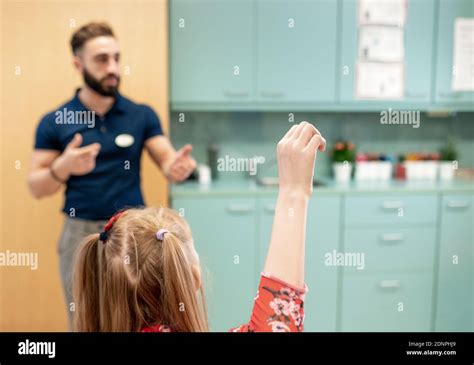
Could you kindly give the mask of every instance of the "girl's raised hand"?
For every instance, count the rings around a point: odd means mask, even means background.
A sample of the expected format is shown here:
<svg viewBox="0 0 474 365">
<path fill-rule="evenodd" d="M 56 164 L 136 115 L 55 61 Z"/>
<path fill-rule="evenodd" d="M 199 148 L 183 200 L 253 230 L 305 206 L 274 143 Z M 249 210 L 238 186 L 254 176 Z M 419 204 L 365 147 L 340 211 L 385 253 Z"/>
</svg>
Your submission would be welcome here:
<svg viewBox="0 0 474 365">
<path fill-rule="evenodd" d="M 318 150 L 324 151 L 326 147 L 326 141 L 312 124 L 304 121 L 292 127 L 279 142 L 277 148 L 277 152 L 279 175 L 279 186 L 280 192 L 287 193 L 300 193 L 308 197 L 312 194 L 314 169 L 315 161 Z"/>
</svg>

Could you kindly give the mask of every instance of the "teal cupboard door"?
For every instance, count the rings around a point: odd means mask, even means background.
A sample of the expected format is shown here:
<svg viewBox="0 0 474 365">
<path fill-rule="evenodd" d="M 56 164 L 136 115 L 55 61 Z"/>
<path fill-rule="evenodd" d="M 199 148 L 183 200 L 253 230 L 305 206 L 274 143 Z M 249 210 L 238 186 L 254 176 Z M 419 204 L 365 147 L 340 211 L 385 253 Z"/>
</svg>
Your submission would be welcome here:
<svg viewBox="0 0 474 365">
<path fill-rule="evenodd" d="M 306 1 L 296 0 L 281 0 L 273 1 L 263 0 L 256 3 L 257 39 L 256 99 L 260 102 L 314 102 L 331 103 L 335 102 L 336 77 L 337 13 L 338 2 L 331 0 Z"/>
<path fill-rule="evenodd" d="M 341 198 L 337 196 L 314 196 L 310 201 L 307 223 L 306 254 L 305 270 L 306 272 L 307 284 L 310 290 L 306 298 L 305 309 L 305 319 L 306 331 L 314 331 L 321 332 L 325 331 L 332 332 L 336 330 L 337 303 L 337 291 L 338 269 L 336 266 L 332 266 L 326 265 L 326 255 L 331 254 L 335 250 L 339 250 L 340 232 L 340 215 Z"/>
<path fill-rule="evenodd" d="M 429 105 L 431 100 L 433 51 L 433 34 L 435 14 L 435 1 L 419 0 L 412 0 L 408 1 L 407 17 L 404 36 L 405 44 L 405 83 L 404 98 L 400 100 L 393 100 L 381 101 L 357 99 L 355 95 L 356 85 L 356 69 L 358 58 L 357 0 L 343 0 L 342 5 L 342 18 L 341 25 L 342 29 L 340 57 L 340 102 L 348 106 L 355 106 L 368 109 L 404 107 L 418 109 L 424 105 Z"/>
<path fill-rule="evenodd" d="M 380 272 L 370 274 L 349 272 L 344 267 L 341 321 L 341 332 L 421 332 L 430 331 L 432 315 L 432 273 L 428 271 L 415 272 L 406 270 L 402 271 Z"/>
<path fill-rule="evenodd" d="M 338 268 L 324 264 L 326 255 L 338 250 L 339 244 L 340 206 L 341 198 L 337 196 L 314 196 L 310 201 L 307 220 L 306 241 L 305 279 L 309 289 L 305 302 L 305 311 L 304 332 L 334 332 L 336 328 L 337 304 L 337 286 Z M 259 212 L 259 262 L 258 267 L 263 269 L 270 240 L 276 201 L 276 197 L 260 197 L 258 206 Z"/>
<path fill-rule="evenodd" d="M 474 195 L 447 195 L 442 198 L 441 217 L 441 233 L 439 259 L 439 267 L 437 295 L 437 307 L 435 327 L 436 331 L 458 332 L 465 331 L 474 331 L 474 292 L 474 236 L 473 232 L 474 218 Z"/>
<path fill-rule="evenodd" d="M 201 261 L 202 273 L 208 308 L 210 327 L 211 331 L 227 331 L 232 328 L 248 322 L 253 308 L 253 300 L 257 292 L 256 279 L 259 275 L 255 269 L 257 248 L 255 244 L 256 234 L 256 204 L 255 199 L 239 198 L 182 198 L 173 200 L 172 205 L 189 223 L 193 234 L 194 244 Z"/>
<path fill-rule="evenodd" d="M 216 103 L 230 103 L 250 100 L 252 96 L 252 84 L 253 12 L 253 5 L 251 0 L 201 1 L 171 0 L 170 5 L 170 39 L 171 103 L 211 102 Z"/>
<path fill-rule="evenodd" d="M 452 90 L 453 60 L 454 33 L 455 19 L 459 17 L 465 18 L 474 17 L 474 5 L 472 0 L 440 0 L 439 5 L 438 27 L 437 38 L 436 73 L 435 100 L 437 104 L 444 106 L 465 106 L 470 110 L 474 110 L 474 92 L 456 92 Z"/>
</svg>

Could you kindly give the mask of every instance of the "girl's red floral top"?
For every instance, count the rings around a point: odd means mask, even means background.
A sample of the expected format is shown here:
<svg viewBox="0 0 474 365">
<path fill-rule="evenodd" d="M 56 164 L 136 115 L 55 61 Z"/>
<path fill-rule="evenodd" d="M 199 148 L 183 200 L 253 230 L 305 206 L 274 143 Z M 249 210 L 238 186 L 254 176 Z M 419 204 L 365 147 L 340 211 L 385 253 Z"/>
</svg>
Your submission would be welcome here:
<svg viewBox="0 0 474 365">
<path fill-rule="evenodd" d="M 308 290 L 307 285 L 303 288 L 298 288 L 266 273 L 262 273 L 258 290 L 250 320 L 250 322 L 230 330 L 230 332 L 302 332 L 304 319 L 304 298 Z M 156 325 L 156 326 L 144 328 L 141 332 L 171 332 L 172 330 L 167 325 Z"/>
</svg>

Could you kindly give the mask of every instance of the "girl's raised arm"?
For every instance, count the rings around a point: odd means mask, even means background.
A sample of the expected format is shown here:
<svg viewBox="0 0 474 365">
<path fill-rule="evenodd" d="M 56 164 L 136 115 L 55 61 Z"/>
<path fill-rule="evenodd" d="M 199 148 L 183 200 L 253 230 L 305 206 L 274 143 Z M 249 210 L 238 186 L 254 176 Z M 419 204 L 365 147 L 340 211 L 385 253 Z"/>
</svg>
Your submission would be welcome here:
<svg viewBox="0 0 474 365">
<path fill-rule="evenodd" d="M 318 150 L 325 151 L 326 141 L 312 124 L 304 122 L 292 127 L 281 140 L 278 144 L 277 150 L 279 177 L 279 193 L 274 218 L 270 244 L 265 265 L 264 272 L 272 275 L 284 281 L 297 287 L 304 287 L 305 237 L 307 209 L 309 199 L 312 193 L 315 160 Z"/>
<path fill-rule="evenodd" d="M 275 213 L 270 244 L 263 274 L 261 278 L 250 321 L 248 324 L 230 330 L 235 332 L 264 331 L 281 332 L 303 332 L 304 306 L 304 297 L 307 289 L 304 284 L 305 236 L 307 210 L 309 199 L 312 193 L 314 168 L 317 150 L 325 151 L 326 142 L 314 126 L 305 121 L 292 127 L 278 144 L 279 192 Z"/>
</svg>

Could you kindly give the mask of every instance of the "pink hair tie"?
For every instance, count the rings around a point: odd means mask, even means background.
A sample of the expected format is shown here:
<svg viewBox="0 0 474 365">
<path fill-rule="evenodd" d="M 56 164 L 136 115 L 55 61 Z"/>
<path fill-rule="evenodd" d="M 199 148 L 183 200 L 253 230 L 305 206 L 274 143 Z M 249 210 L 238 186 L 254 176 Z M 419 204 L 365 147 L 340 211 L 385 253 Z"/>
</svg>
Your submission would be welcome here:
<svg viewBox="0 0 474 365">
<path fill-rule="evenodd" d="M 165 229 L 161 229 L 156 233 L 156 237 L 159 241 L 163 241 L 164 235 L 164 234 L 169 232 L 169 231 Z"/>
</svg>

